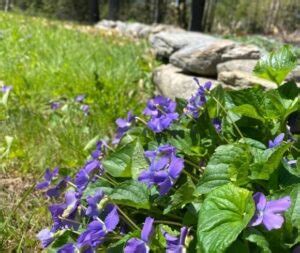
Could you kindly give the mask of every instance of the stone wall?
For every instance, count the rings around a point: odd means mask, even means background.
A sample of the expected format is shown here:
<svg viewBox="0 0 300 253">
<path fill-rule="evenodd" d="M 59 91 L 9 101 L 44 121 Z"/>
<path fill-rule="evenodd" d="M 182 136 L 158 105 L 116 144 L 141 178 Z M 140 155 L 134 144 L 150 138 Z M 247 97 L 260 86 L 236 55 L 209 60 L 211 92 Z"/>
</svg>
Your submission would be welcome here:
<svg viewBox="0 0 300 253">
<path fill-rule="evenodd" d="M 274 83 L 257 77 L 252 75 L 252 71 L 256 63 L 263 53 L 257 46 L 246 44 L 242 44 L 229 40 L 222 39 L 201 33 L 185 31 L 177 27 L 166 25 L 147 25 L 139 23 L 128 23 L 117 21 L 113 21 L 103 20 L 96 25 L 97 28 L 104 30 L 112 30 L 122 35 L 138 38 L 148 38 L 155 54 L 158 59 L 162 60 L 165 64 L 154 70 L 153 75 L 153 81 L 157 88 L 158 93 L 172 98 L 176 97 L 187 98 L 197 90 L 197 85 L 192 77 L 197 77 L 201 83 L 211 81 L 213 85 L 220 84 L 226 88 L 233 89 L 248 87 L 259 84 L 268 89 L 277 87 Z M 300 64 L 286 79 L 294 79 L 300 83 Z"/>
</svg>

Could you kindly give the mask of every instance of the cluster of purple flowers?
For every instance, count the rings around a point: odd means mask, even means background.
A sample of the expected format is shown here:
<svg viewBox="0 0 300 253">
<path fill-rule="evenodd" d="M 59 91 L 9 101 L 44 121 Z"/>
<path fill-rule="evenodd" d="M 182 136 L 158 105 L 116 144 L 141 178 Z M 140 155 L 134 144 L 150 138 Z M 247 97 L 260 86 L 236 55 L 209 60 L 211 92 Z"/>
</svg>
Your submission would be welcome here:
<svg viewBox="0 0 300 253">
<path fill-rule="evenodd" d="M 212 85 L 212 83 L 210 82 L 206 82 L 202 87 L 199 83 L 198 79 L 195 78 L 194 80 L 196 81 L 199 87 L 197 91 L 188 101 L 188 103 L 185 109 L 185 113 L 192 116 L 194 119 L 199 118 L 201 109 L 206 102 L 206 95 L 207 91 L 209 91 Z"/>
<path fill-rule="evenodd" d="M 72 229 L 77 230 L 80 226 L 80 217 L 83 215 L 93 220 L 88 225 L 86 230 L 79 236 L 76 243 L 69 243 L 63 246 L 58 252 L 74 252 L 77 250 L 84 252 L 92 252 L 104 241 L 107 234 L 115 229 L 119 222 L 119 217 L 117 209 L 117 206 L 108 203 L 108 199 L 102 191 L 96 191 L 94 196 L 88 196 L 86 200 L 87 202 L 87 208 L 83 207 L 81 203 L 82 192 L 93 177 L 97 174 L 101 175 L 103 169 L 100 160 L 103 155 L 103 149 L 105 145 L 101 140 L 96 144 L 96 148 L 92 153 L 91 158 L 79 172 L 75 175 L 75 186 L 70 179 L 63 178 L 64 182 L 71 184 L 76 190 L 68 190 L 65 194 L 65 200 L 63 203 L 50 205 L 49 208 L 53 222 L 51 229 L 44 229 L 38 233 L 37 237 L 39 238 L 44 248 L 49 245 L 67 229 Z M 37 189 L 47 189 L 55 179 L 59 176 L 59 171 L 57 167 L 52 171 L 49 169 L 46 170 L 43 182 L 37 184 Z M 53 197 L 59 197 L 58 186 L 56 186 L 47 190 L 47 195 Z M 48 193 L 56 190 L 57 194 L 50 194 Z"/>
<path fill-rule="evenodd" d="M 80 219 L 84 216 L 88 222 L 86 228 L 78 237 L 75 243 L 67 243 L 58 250 L 59 253 L 66 253 L 79 252 L 92 253 L 107 239 L 107 235 L 115 230 L 120 222 L 118 210 L 122 213 L 120 207 L 110 202 L 109 197 L 101 190 L 96 190 L 94 194 L 89 196 L 82 200 L 82 196 L 89 183 L 105 173 L 101 161 L 104 155 L 105 142 L 99 141 L 89 160 L 84 165 L 75 176 L 74 183 L 70 177 L 63 177 L 53 188 L 51 184 L 58 179 L 59 175 L 58 167 L 53 170 L 47 169 L 43 181 L 36 186 L 37 189 L 45 189 L 48 197 L 59 197 L 61 192 L 69 184 L 76 189 L 65 192 L 65 199 L 63 203 L 50 205 L 49 208 L 53 221 L 52 229 L 43 229 L 37 236 L 41 241 L 43 248 L 47 247 L 67 229 L 77 230 L 81 228 Z M 167 144 L 160 146 L 155 150 L 145 152 L 145 156 L 149 161 L 149 167 L 140 173 L 138 180 L 150 187 L 157 186 L 160 196 L 167 195 L 180 176 L 184 168 L 184 159 L 177 156 L 175 147 Z M 262 224 L 267 230 L 280 229 L 284 222 L 283 214 L 291 205 L 291 200 L 289 196 L 274 200 L 267 201 L 266 195 L 257 191 L 253 197 L 256 207 L 256 211 L 248 226 L 257 226 Z M 146 125 L 155 133 L 159 133 L 170 127 L 171 124 L 179 118 L 176 108 L 176 103 L 170 99 L 162 96 L 157 96 L 147 102 L 144 114 L 151 117 Z M 154 219 L 148 216 L 145 221 L 139 238 L 134 237 L 125 242 L 124 253 L 149 253 L 154 230 Z M 199 118 L 201 109 L 206 102 L 206 95 L 212 84 L 208 82 L 201 86 L 196 78 L 199 88 L 196 94 L 189 99 L 185 112 L 195 118 Z M 162 230 L 162 233 L 166 241 L 166 253 L 186 253 L 186 238 L 189 231 L 187 227 L 182 227 L 179 236 L 174 236 Z M 130 111 L 125 119 L 121 118 L 116 120 L 117 127 L 117 133 L 112 143 L 117 144 L 136 121 L 136 117 Z M 284 135 L 283 133 L 268 142 L 268 148 L 278 147 L 283 141 Z M 89 112 L 89 106 L 83 103 L 86 95 L 80 95 L 75 98 L 75 102 L 80 103 L 83 111 L 87 116 Z M 218 134 L 222 131 L 222 124 L 220 118 L 214 118 L 211 122 Z M 60 107 L 59 102 L 52 102 L 51 107 L 54 111 Z"/>
<path fill-rule="evenodd" d="M 141 172 L 138 179 L 141 182 L 146 183 L 150 187 L 154 185 L 157 185 L 159 189 L 160 195 L 164 195 L 168 193 L 171 188 L 175 183 L 182 171 L 184 166 L 184 162 L 183 159 L 176 156 L 176 148 L 170 145 L 163 145 L 165 146 L 160 146 L 157 150 L 153 151 L 146 151 L 145 156 L 150 160 L 150 165 L 148 169 Z"/>
<path fill-rule="evenodd" d="M 124 249 L 124 253 L 146 253 L 150 252 L 150 247 L 149 247 L 154 230 L 154 219 L 150 217 L 146 217 L 141 233 L 141 238 L 132 238 L 129 240 L 127 242 Z M 185 241 L 186 237 L 188 233 L 188 229 L 186 227 L 182 227 L 184 228 L 181 228 L 181 233 L 178 239 L 177 237 L 164 232 L 163 234 L 166 240 L 166 253 L 182 253 L 186 252 Z"/>
<path fill-rule="evenodd" d="M 135 122 L 136 117 L 133 115 L 131 111 L 129 111 L 126 119 L 118 118 L 116 121 L 117 127 L 118 125 L 117 132 L 115 139 L 111 142 L 114 144 L 118 144 L 121 139 L 124 135 L 131 127 Z"/>
<path fill-rule="evenodd" d="M 150 120 L 148 122 L 148 127 L 153 131 L 156 133 L 159 133 L 163 131 L 169 127 L 173 121 L 177 120 L 179 116 L 177 112 L 176 111 L 176 103 L 170 99 L 162 96 L 157 96 L 147 102 L 147 106 L 144 110 L 144 114 L 148 116 L 150 116 Z"/>
<path fill-rule="evenodd" d="M 115 205 L 105 203 L 101 203 L 104 198 L 104 194 L 101 192 L 96 192 L 94 196 L 88 196 L 88 207 L 86 210 L 85 215 L 93 219 L 88 225 L 86 230 L 80 234 L 76 243 L 70 243 L 66 244 L 59 249 L 58 252 L 75 252 L 75 250 L 79 250 L 81 252 L 94 252 L 95 249 L 104 242 L 106 235 L 114 230 L 119 223 L 119 217 L 117 209 Z M 72 228 L 76 230 L 79 228 L 79 224 L 76 220 L 76 216 L 78 213 L 81 195 L 73 191 L 67 191 L 65 199 L 65 203 L 53 205 L 49 207 L 54 223 L 54 224 L 51 230 L 47 229 L 42 230 L 37 236 L 40 240 L 44 248 L 53 242 L 58 235 L 62 233 L 65 229 Z"/>
</svg>

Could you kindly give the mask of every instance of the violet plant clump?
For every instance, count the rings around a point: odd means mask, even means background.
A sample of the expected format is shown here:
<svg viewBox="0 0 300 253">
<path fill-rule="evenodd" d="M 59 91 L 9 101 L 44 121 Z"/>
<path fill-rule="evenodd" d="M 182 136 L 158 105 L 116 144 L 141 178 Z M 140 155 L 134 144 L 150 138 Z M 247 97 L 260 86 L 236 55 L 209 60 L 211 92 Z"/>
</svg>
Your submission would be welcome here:
<svg viewBox="0 0 300 253">
<path fill-rule="evenodd" d="M 266 90 L 256 87 L 238 90 L 226 90 L 219 86 L 212 88 L 210 83 L 200 84 L 198 91 L 187 100 L 179 99 L 174 100 L 161 96 L 157 96 L 149 100 L 143 113 L 145 117 L 130 113 L 116 121 L 117 125 L 116 134 L 112 134 L 112 140 L 98 142 L 81 168 L 67 177 L 59 170 L 46 170 L 45 176 L 36 188 L 42 190 L 54 203 L 49 206 L 53 224 L 47 228 L 42 229 L 37 235 L 42 247 L 52 252 L 114 252 L 137 253 L 158 252 L 179 253 L 200 251 L 206 253 L 239 251 L 242 247 L 243 252 L 297 252 L 299 245 L 300 209 L 297 203 L 300 192 L 299 153 L 300 148 L 299 135 L 291 129 L 289 117 L 299 111 L 299 89 L 295 83 L 288 82 L 273 90 Z M 261 60 L 255 70 L 261 76 L 278 81 L 282 79 L 283 72 L 269 61 Z M 285 48 L 280 52 L 281 57 L 289 56 L 292 52 Z M 78 103 L 82 106 L 84 101 L 79 99 Z M 275 54 L 272 59 L 280 59 Z"/>
</svg>

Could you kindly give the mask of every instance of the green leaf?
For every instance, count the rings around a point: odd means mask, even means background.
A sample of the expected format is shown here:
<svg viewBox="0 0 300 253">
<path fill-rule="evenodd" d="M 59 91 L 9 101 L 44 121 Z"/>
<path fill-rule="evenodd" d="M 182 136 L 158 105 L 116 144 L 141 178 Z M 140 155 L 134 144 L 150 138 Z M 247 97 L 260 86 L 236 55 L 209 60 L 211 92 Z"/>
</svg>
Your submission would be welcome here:
<svg viewBox="0 0 300 253">
<path fill-rule="evenodd" d="M 270 53 L 270 54 L 262 58 L 256 65 L 254 69 L 254 73 L 258 76 L 268 80 L 270 80 L 274 82 L 279 85 L 282 83 L 282 82 L 286 77 L 296 66 L 297 62 L 297 58 L 293 53 L 290 47 L 290 46 L 285 45 L 287 46 L 282 47 L 279 51 Z"/>
<path fill-rule="evenodd" d="M 57 252 L 59 248 L 60 248 L 67 243 L 72 243 L 76 241 L 77 235 L 70 230 L 65 230 L 63 231 L 59 231 L 56 236 L 58 236 L 57 237 L 49 247 L 47 248 L 47 252 L 52 253 Z"/>
<path fill-rule="evenodd" d="M 109 155 L 103 162 L 104 170 L 115 177 L 128 177 L 137 178 L 141 170 L 147 168 L 148 164 L 144 156 L 144 150 L 138 138 L 119 148 L 114 152 Z"/>
<path fill-rule="evenodd" d="M 191 179 L 187 179 L 189 180 L 179 188 L 176 191 L 172 196 L 171 194 L 171 200 L 169 204 L 165 209 L 163 213 L 164 214 L 166 214 L 175 209 L 181 209 L 187 204 L 192 202 L 195 198 L 194 192 L 195 190 L 195 186 Z"/>
<path fill-rule="evenodd" d="M 233 107 L 231 110 L 232 112 L 242 116 L 247 116 L 245 117 L 253 118 L 259 120 L 263 122 L 265 121 L 263 117 L 259 115 L 255 107 L 249 104 L 244 104 L 242 105 Z"/>
<path fill-rule="evenodd" d="M 96 182 L 91 182 L 84 191 L 83 194 L 82 198 L 84 199 L 89 196 L 93 196 L 97 190 L 102 190 L 105 194 L 110 195 L 113 190 L 111 187 L 111 186 L 106 180 L 99 178 L 98 178 Z"/>
<path fill-rule="evenodd" d="M 150 209 L 149 194 L 149 192 L 146 185 L 137 181 L 133 180 L 128 180 L 116 186 L 109 196 L 109 198 L 113 200 L 116 204 L 122 204 L 120 205 L 130 206 L 139 209 L 139 208 L 146 209 Z"/>
<path fill-rule="evenodd" d="M 118 253 L 123 252 L 123 248 L 124 248 L 126 242 L 130 239 L 134 237 L 140 237 L 140 231 L 136 231 L 138 230 L 128 233 L 125 235 L 119 240 L 113 243 L 109 244 L 107 249 L 106 252 L 109 253 Z"/>
<path fill-rule="evenodd" d="M 271 174 L 277 169 L 285 153 L 290 147 L 293 144 L 289 143 L 286 143 L 271 149 L 261 150 L 256 149 L 252 149 L 254 159 L 255 159 L 254 164 L 252 164 L 250 168 L 251 172 L 251 174 L 250 178 L 253 179 L 258 179 L 265 180 L 269 179 Z"/>
<path fill-rule="evenodd" d="M 288 163 L 286 160 L 282 160 L 284 161 L 282 162 L 285 169 L 291 174 L 299 178 L 300 176 L 300 157 L 298 157 L 298 159 L 296 161 L 296 165 L 293 165 L 293 166 L 289 164 Z"/>
<path fill-rule="evenodd" d="M 233 182 L 238 185 L 242 185 L 247 183 L 248 179 L 248 172 L 249 166 L 251 159 L 250 154 L 247 150 L 245 144 L 240 143 L 238 144 L 231 144 L 219 146 L 214 153 L 210 159 L 206 168 L 203 176 L 200 182 L 197 187 L 197 192 L 203 194 L 208 193 L 215 188 L 228 183 Z"/>
<path fill-rule="evenodd" d="M 245 189 L 237 187 L 232 184 L 227 184 L 216 189 L 209 193 L 204 201 L 199 214 L 198 228 L 197 231 L 198 245 L 202 252 L 213 253 L 219 253 L 223 252 L 233 243 L 244 228 L 246 228 L 254 213 L 255 207 L 251 192 Z"/>
<path fill-rule="evenodd" d="M 89 150 L 95 146 L 100 137 L 100 135 L 97 135 L 90 140 L 89 141 L 84 148 L 84 152 L 85 151 Z"/>
<path fill-rule="evenodd" d="M 246 240 L 255 244 L 260 248 L 262 253 L 272 253 L 271 249 L 270 251 L 270 246 L 268 241 L 266 239 L 262 233 L 255 229 L 251 228 L 246 230 L 244 236 Z"/>
</svg>

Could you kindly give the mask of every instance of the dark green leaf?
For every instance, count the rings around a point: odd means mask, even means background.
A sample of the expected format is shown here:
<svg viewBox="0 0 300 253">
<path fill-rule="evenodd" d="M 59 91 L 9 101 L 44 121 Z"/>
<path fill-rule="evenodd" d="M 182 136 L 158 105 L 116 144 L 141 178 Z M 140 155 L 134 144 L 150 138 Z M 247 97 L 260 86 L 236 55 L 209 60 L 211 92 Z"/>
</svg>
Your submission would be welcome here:
<svg viewBox="0 0 300 253">
<path fill-rule="evenodd" d="M 137 181 L 133 180 L 129 180 L 122 183 L 116 186 L 109 196 L 109 198 L 113 200 L 115 203 L 127 206 L 130 206 L 135 208 L 150 209 L 149 194 L 149 192 L 146 185 Z"/>
<path fill-rule="evenodd" d="M 215 151 L 209 161 L 204 173 L 203 177 L 200 182 L 197 188 L 197 192 L 203 194 L 208 193 L 215 188 L 230 182 L 240 185 L 247 183 L 248 171 L 251 159 L 250 154 L 246 148 L 246 144 L 231 144 L 219 146 Z"/>
<path fill-rule="evenodd" d="M 244 104 L 242 105 L 233 107 L 231 110 L 232 112 L 242 116 L 246 116 L 247 117 L 256 119 L 261 121 L 264 122 L 264 118 L 258 114 L 256 108 L 249 104 Z"/>
<path fill-rule="evenodd" d="M 137 178 L 141 170 L 147 168 L 148 164 L 144 157 L 144 151 L 139 139 L 136 139 L 119 148 L 114 152 L 109 155 L 103 162 L 104 170 L 115 177 L 128 177 Z"/>
<path fill-rule="evenodd" d="M 209 193 L 204 201 L 201 209 L 199 213 L 198 230 L 197 228 L 198 245 L 202 251 L 200 252 L 215 253 L 222 253 L 233 243 L 244 228 L 246 228 L 253 215 L 255 210 L 255 206 L 253 201 L 251 192 L 245 189 L 237 187 L 232 184 L 227 184 L 216 189 Z"/>
<path fill-rule="evenodd" d="M 189 179 L 188 180 L 188 181 L 179 188 L 177 189 L 175 193 L 171 195 L 171 200 L 169 204 L 165 209 L 163 213 L 166 214 L 175 209 L 181 209 L 187 204 L 192 202 L 195 198 L 194 192 L 195 190 L 195 186 L 193 182 Z"/>
<path fill-rule="evenodd" d="M 264 253 L 272 253 L 272 251 L 270 249 L 269 243 L 262 233 L 261 233 L 257 230 L 252 228 L 246 230 L 244 236 L 246 240 L 255 244 L 259 247 L 261 248 L 261 252 Z"/>
<path fill-rule="evenodd" d="M 286 143 L 271 149 L 267 149 L 263 151 L 261 150 L 255 149 L 257 150 L 252 149 L 254 159 L 255 159 L 254 164 L 251 165 L 251 174 L 250 178 L 253 179 L 258 179 L 265 180 L 269 179 L 271 174 L 277 169 L 285 153 L 290 147 L 293 144 L 289 143 Z"/>
<path fill-rule="evenodd" d="M 97 181 L 93 182 L 90 183 L 87 187 L 83 193 L 82 199 L 83 198 L 85 198 L 89 196 L 93 196 L 94 195 L 96 191 L 101 190 L 106 194 L 109 195 L 112 191 L 111 185 L 105 180 L 100 178 L 98 178 Z"/>
</svg>

